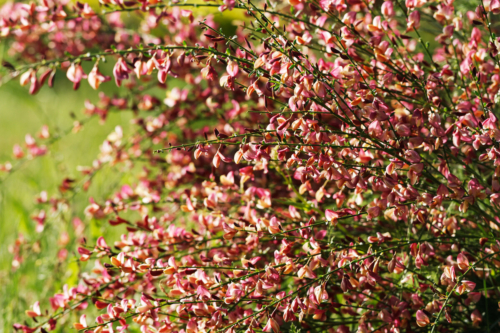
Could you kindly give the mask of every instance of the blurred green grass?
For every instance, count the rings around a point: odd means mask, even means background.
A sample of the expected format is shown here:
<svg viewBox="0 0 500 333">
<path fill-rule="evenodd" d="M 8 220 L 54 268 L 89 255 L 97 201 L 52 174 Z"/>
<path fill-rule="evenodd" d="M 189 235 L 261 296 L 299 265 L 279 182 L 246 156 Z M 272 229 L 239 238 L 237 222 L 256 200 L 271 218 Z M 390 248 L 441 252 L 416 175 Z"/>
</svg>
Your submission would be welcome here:
<svg viewBox="0 0 500 333">
<path fill-rule="evenodd" d="M 75 210 L 53 216 L 48 216 L 45 228 L 42 233 L 36 233 L 35 228 L 36 224 L 31 217 L 39 208 L 33 199 L 45 189 L 50 197 L 58 194 L 58 186 L 65 177 L 80 178 L 77 166 L 89 166 L 99 153 L 99 146 L 116 126 L 120 124 L 126 134 L 130 127 L 131 112 L 110 113 L 106 123 L 102 126 L 96 118 L 87 123 L 80 132 L 67 135 L 50 146 L 48 155 L 27 161 L 0 184 L 0 295 L 0 332 L 12 332 L 12 324 L 27 319 L 23 312 L 39 299 L 42 305 L 42 311 L 49 308 L 48 299 L 55 293 L 61 291 L 64 283 L 72 282 L 73 286 L 77 284 L 78 267 L 74 253 L 76 249 L 75 238 L 71 221 L 75 215 L 83 219 L 83 211 L 88 202 L 88 197 L 93 196 L 98 202 L 114 191 L 126 175 L 116 170 L 105 168 L 96 175 L 88 192 L 77 193 L 71 200 Z M 69 114 L 74 113 L 78 119 L 84 119 L 82 112 L 85 99 L 97 101 L 99 93 L 94 91 L 84 81 L 79 91 L 73 91 L 61 72 L 54 89 L 43 88 L 37 95 L 33 96 L 15 80 L 0 87 L 0 164 L 10 160 L 15 165 L 12 155 L 12 146 L 17 143 L 23 146 L 25 134 L 31 133 L 34 137 L 44 123 L 48 125 L 52 135 L 71 129 L 74 120 Z M 108 236 L 110 241 L 114 241 L 119 234 L 119 228 L 110 231 L 97 221 L 85 221 L 84 235 L 90 244 L 94 243 L 97 236 L 101 233 Z M 27 247 L 23 257 L 24 261 L 17 270 L 12 269 L 13 255 L 7 250 L 21 232 L 28 244 L 38 243 L 34 248 Z M 60 247 L 57 243 L 62 232 L 68 232 L 71 241 L 64 247 L 69 251 L 68 260 L 61 263 L 57 258 L 57 252 Z M 107 84 L 104 88 L 105 93 L 113 93 L 116 89 L 113 84 Z M 0 178 L 4 178 L 6 174 L 1 172 Z"/>
</svg>

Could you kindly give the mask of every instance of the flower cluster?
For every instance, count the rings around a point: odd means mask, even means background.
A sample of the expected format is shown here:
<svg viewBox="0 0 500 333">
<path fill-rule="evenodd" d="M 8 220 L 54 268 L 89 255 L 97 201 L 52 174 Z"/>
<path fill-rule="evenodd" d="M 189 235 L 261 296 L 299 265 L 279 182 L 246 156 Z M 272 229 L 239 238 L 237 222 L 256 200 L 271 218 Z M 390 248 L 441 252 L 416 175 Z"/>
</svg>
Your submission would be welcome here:
<svg viewBox="0 0 500 333">
<path fill-rule="evenodd" d="M 117 166 L 131 175 L 105 200 L 91 198 L 81 217 L 102 220 L 124 233 L 112 244 L 101 236 L 94 244 L 79 238 L 79 261 L 94 263 L 94 269 L 81 271 L 79 285 L 66 286 L 63 291 L 25 311 L 33 320 L 13 327 L 26 333 L 73 327 L 83 332 L 125 332 L 139 328 L 141 332 L 423 332 L 478 332 L 498 330 L 500 247 L 500 130 L 498 126 L 500 95 L 499 24 L 500 0 L 485 0 L 457 4 L 452 0 L 361 1 L 355 0 L 292 0 L 288 2 L 227 0 L 212 4 L 148 1 L 100 0 L 101 10 L 86 4 L 52 0 L 41 0 L 39 4 L 9 3 L 0 9 L 0 34 L 8 53 L 5 79 L 17 78 L 35 95 L 44 85 L 53 86 L 55 76 L 66 77 L 75 90 L 86 80 L 94 90 L 112 80 L 122 93 L 111 97 L 101 92 L 98 104 L 85 103 L 85 114 L 105 120 L 109 112 L 133 111 L 134 132 L 127 136 L 118 126 L 102 144 L 93 165 L 80 168 L 81 180 L 64 179 L 57 196 L 42 203 L 55 205 L 71 192 L 91 187 L 93 175 L 109 166 Z M 27 135 L 25 148 L 14 146 L 14 158 L 43 155 L 48 148 Z M 240 16 L 230 34 L 222 21 L 230 12 Z M 45 210 L 33 214 L 39 229 L 44 230 Z M 201 14 L 200 8 L 217 8 L 222 15 Z M 22 261 L 18 250 L 21 237 L 13 248 L 17 266 Z M 11 173 L 12 165 L 8 161 L 0 169 Z M 47 127 L 39 136 L 49 138 Z M 83 125 L 76 121 L 73 132 Z"/>
</svg>

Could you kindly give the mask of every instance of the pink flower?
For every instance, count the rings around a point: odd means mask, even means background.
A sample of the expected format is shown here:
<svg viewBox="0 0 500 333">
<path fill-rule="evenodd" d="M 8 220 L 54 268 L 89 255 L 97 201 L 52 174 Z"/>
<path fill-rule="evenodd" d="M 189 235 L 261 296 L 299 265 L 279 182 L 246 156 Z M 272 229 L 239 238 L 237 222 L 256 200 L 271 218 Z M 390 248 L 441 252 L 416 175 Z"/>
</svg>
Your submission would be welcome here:
<svg viewBox="0 0 500 333">
<path fill-rule="evenodd" d="M 270 317 L 266 325 L 263 329 L 264 332 L 272 332 L 276 333 L 280 332 L 280 328 L 278 324 L 274 319 Z"/>
<path fill-rule="evenodd" d="M 339 216 L 339 214 L 338 213 L 328 209 L 325 212 L 325 216 L 327 220 L 328 221 L 335 225 L 337 224 L 337 220 Z"/>
<path fill-rule="evenodd" d="M 36 72 L 34 69 L 30 69 L 24 73 L 20 76 L 20 82 L 21 86 L 25 86 L 26 85 L 30 82 L 32 77 L 35 76 L 36 78 Z"/>
<path fill-rule="evenodd" d="M 203 78 L 210 81 L 214 81 L 217 77 L 217 73 L 214 68 L 210 65 L 208 65 L 202 69 L 201 72 Z"/>
<path fill-rule="evenodd" d="M 86 19 L 89 19 L 95 16 L 96 15 L 95 13 L 88 3 L 84 3 L 86 4 L 83 4 L 83 7 L 81 11 L 81 16 Z"/>
<path fill-rule="evenodd" d="M 26 315 L 32 318 L 37 317 L 42 315 L 41 312 L 40 308 L 40 304 L 38 300 L 33 306 L 33 310 L 28 310 L 26 311 Z"/>
<path fill-rule="evenodd" d="M 474 290 L 476 285 L 474 282 L 466 280 L 463 280 L 460 285 L 460 286 L 457 287 L 457 292 L 460 294 L 462 294 L 467 291 L 468 292 L 470 292 Z"/>
<path fill-rule="evenodd" d="M 76 90 L 78 89 L 81 80 L 86 77 L 85 72 L 84 74 L 83 69 L 80 64 L 78 64 L 72 63 L 68 69 L 66 74 L 68 79 L 72 82 L 73 82 L 73 89 Z"/>
<path fill-rule="evenodd" d="M 409 16 L 407 20 L 407 29 L 406 31 L 407 33 L 415 29 L 418 29 L 420 26 L 420 13 L 416 10 L 414 10 Z"/>
<path fill-rule="evenodd" d="M 92 253 L 92 251 L 86 249 L 81 247 L 78 247 L 78 253 L 81 255 L 80 260 L 83 261 L 87 261 L 90 257 Z"/>
<path fill-rule="evenodd" d="M 73 324 L 74 328 L 78 330 L 82 330 L 88 327 L 86 321 L 86 315 L 84 314 L 82 314 L 80 318 L 80 319 L 79 323 L 75 323 Z"/>
<path fill-rule="evenodd" d="M 93 68 L 89 74 L 88 75 L 88 80 L 89 84 L 93 89 L 97 90 L 99 87 L 101 83 L 105 82 L 110 80 L 110 78 L 111 77 L 102 75 L 99 71 L 97 64 L 95 64 Z"/>
<path fill-rule="evenodd" d="M 382 13 L 386 19 L 391 18 L 395 15 L 394 9 L 393 6 L 394 6 L 392 1 L 386 1 L 382 4 L 381 9 Z"/>
<path fill-rule="evenodd" d="M 16 159 L 19 159 L 23 157 L 24 155 L 24 153 L 20 145 L 17 144 L 13 146 L 13 154 Z"/>
<path fill-rule="evenodd" d="M 463 253 L 459 253 L 457 257 L 457 261 L 458 265 L 461 270 L 465 270 L 468 269 L 469 265 L 469 262 L 467 258 Z"/>
<path fill-rule="evenodd" d="M 144 313 L 154 308 L 154 306 L 151 302 L 151 298 L 147 296 L 144 294 L 143 293 L 140 299 L 141 305 L 137 307 L 137 312 L 142 313 Z"/>
<path fill-rule="evenodd" d="M 492 0 L 489 7 L 491 12 L 494 14 L 500 14 L 500 0 Z"/>
<path fill-rule="evenodd" d="M 418 310 L 416 313 L 416 321 L 418 326 L 420 327 L 424 327 L 430 324 L 430 321 L 428 317 L 422 310 Z"/>
<path fill-rule="evenodd" d="M 234 0 L 223 0 L 223 5 L 219 6 L 219 11 L 222 12 L 226 10 L 226 9 L 230 11 L 233 9 L 236 3 L 236 1 Z"/>
<path fill-rule="evenodd" d="M 239 69 L 238 63 L 232 60 L 229 60 L 226 69 L 228 74 L 232 77 L 236 77 L 238 73 Z"/>
<path fill-rule="evenodd" d="M 113 69 L 113 74 L 115 78 L 115 82 L 118 87 L 120 87 L 122 81 L 129 78 L 129 74 L 131 71 L 128 67 L 123 58 L 119 58 L 115 65 Z"/>
<path fill-rule="evenodd" d="M 471 314 L 471 319 L 473 323 L 474 326 L 478 326 L 482 321 L 482 316 L 479 310 L 475 309 Z"/>
<path fill-rule="evenodd" d="M 379 207 L 377 206 L 373 207 L 371 207 L 367 209 L 368 214 L 368 218 L 371 219 L 372 219 L 379 216 L 381 211 Z"/>
</svg>

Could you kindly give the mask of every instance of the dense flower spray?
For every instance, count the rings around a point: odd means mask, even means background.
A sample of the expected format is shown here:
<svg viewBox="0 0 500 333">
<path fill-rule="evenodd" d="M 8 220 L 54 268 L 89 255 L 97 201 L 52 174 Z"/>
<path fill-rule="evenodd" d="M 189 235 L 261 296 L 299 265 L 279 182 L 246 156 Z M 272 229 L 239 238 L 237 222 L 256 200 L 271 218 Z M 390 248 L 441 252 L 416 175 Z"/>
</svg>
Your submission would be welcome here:
<svg viewBox="0 0 500 333">
<path fill-rule="evenodd" d="M 99 104 L 85 103 L 85 114 L 105 121 L 108 112 L 134 111 L 135 132 L 125 137 L 120 126 L 108 136 L 92 166 L 81 169 L 81 180 L 65 178 L 60 187 L 61 197 L 48 198 L 45 192 L 38 200 L 52 210 L 64 201 L 64 193 L 91 186 L 92 176 L 107 165 L 122 165 L 134 176 L 105 201 L 91 200 L 83 215 L 125 228 L 120 240 L 110 245 L 102 236 L 93 245 L 81 238 L 77 248 L 79 260 L 95 262 L 94 270 L 82 272 L 79 284 L 70 285 L 50 299 L 50 307 L 42 309 L 39 301 L 26 311 L 28 321 L 13 327 L 27 333 L 73 327 L 82 332 L 267 332 L 498 332 L 500 245 L 500 132 L 498 125 L 500 95 L 499 24 L 500 2 L 485 0 L 466 2 L 418 0 L 394 1 L 323 0 L 257 1 L 224 0 L 214 3 L 102 0 L 99 8 L 56 0 L 43 0 L 38 3 L 8 3 L 0 9 L 0 37 L 8 51 L 3 67 L 11 72 L 2 79 L 17 78 L 33 94 L 54 83 L 54 76 L 66 76 L 74 90 L 87 83 L 93 88 L 115 83 L 124 93 L 116 97 L 101 93 Z M 25 145 L 13 147 L 14 159 L 23 160 L 46 154 L 54 139 L 45 127 L 37 139 L 28 134 Z M 211 14 L 198 17 L 193 7 L 215 7 L 223 14 L 239 10 L 242 19 L 233 35 L 224 31 Z M 45 227 L 46 211 L 33 213 L 39 231 Z M 16 171 L 15 162 L 7 162 L 0 167 L 6 173 Z M 22 260 L 17 245 L 12 248 L 17 266 Z M 104 62 L 113 62 L 112 71 L 106 74 Z M 75 218 L 74 228 L 82 228 L 84 221 Z M 73 130 L 78 131 L 85 121 L 78 121 Z"/>
</svg>

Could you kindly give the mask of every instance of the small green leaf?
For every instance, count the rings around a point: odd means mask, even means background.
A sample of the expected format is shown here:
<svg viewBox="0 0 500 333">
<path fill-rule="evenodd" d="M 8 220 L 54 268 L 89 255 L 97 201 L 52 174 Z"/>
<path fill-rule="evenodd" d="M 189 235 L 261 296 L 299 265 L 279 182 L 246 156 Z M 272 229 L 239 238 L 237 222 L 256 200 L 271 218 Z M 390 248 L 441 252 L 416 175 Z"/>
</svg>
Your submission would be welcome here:
<svg viewBox="0 0 500 333">
<path fill-rule="evenodd" d="M 292 323 L 290 327 L 290 333 L 301 333 L 301 329 L 297 327 L 296 327 L 294 323 Z"/>
</svg>

